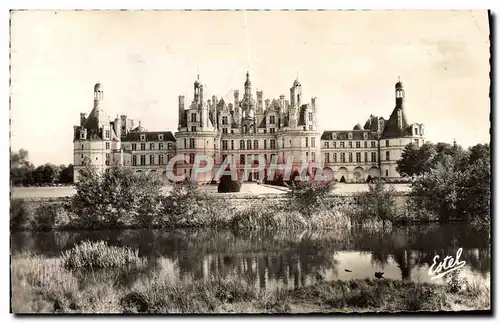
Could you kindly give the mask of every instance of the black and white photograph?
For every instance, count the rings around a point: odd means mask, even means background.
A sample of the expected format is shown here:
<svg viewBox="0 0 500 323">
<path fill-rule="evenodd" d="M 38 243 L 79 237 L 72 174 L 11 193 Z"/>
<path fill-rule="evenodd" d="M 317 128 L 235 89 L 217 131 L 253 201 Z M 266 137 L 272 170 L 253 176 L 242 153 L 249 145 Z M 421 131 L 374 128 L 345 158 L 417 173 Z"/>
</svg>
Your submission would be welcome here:
<svg viewBox="0 0 500 323">
<path fill-rule="evenodd" d="M 482 10 L 28 10 L 10 10 L 10 312 L 16 314 L 283 314 L 458 313 L 492 314 L 492 207 L 491 106 L 492 11 Z"/>
</svg>

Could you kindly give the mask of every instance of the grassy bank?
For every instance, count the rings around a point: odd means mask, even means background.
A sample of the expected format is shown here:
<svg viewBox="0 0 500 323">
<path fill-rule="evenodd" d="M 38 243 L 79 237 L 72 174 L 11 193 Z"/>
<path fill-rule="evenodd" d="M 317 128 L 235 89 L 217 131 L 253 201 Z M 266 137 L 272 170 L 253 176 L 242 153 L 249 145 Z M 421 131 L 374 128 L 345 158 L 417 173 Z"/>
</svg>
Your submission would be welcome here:
<svg viewBox="0 0 500 323">
<path fill-rule="evenodd" d="M 447 285 L 434 285 L 381 279 L 321 282 L 313 285 L 292 290 L 263 291 L 247 285 L 235 277 L 220 277 L 197 281 L 187 280 L 179 281 L 165 272 L 154 270 L 141 271 L 141 268 L 150 266 L 148 259 L 139 259 L 135 252 L 128 249 L 113 248 L 96 243 L 76 246 L 70 251 L 71 261 L 67 255 L 54 258 L 45 258 L 25 253 L 12 256 L 12 310 L 16 313 L 276 313 L 394 311 L 446 311 L 490 309 L 490 294 L 488 288 L 455 279 Z M 133 259 L 133 263 L 140 264 L 132 282 L 125 284 L 123 280 L 124 273 L 131 276 L 129 262 L 123 262 L 124 258 Z M 92 263 L 92 267 L 75 265 Z"/>
</svg>

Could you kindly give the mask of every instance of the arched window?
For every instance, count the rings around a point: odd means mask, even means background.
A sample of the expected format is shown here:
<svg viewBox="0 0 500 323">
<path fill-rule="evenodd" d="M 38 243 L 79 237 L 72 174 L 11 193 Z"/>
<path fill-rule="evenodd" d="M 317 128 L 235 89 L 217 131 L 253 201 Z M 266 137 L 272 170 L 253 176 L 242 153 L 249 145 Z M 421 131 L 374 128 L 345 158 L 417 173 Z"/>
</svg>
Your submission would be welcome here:
<svg viewBox="0 0 500 323">
<path fill-rule="evenodd" d="M 243 127 L 243 133 L 247 133 L 247 127 L 245 124 Z"/>
<path fill-rule="evenodd" d="M 254 145 L 254 149 L 259 149 L 259 145 L 258 140 L 254 140 L 254 144 L 252 145 Z"/>
<path fill-rule="evenodd" d="M 252 125 L 250 125 L 250 133 L 253 134 L 254 132 L 254 126 Z"/>
<path fill-rule="evenodd" d="M 247 149 L 249 150 L 253 149 L 251 148 L 252 144 L 252 141 L 251 140 L 247 140 Z"/>
</svg>

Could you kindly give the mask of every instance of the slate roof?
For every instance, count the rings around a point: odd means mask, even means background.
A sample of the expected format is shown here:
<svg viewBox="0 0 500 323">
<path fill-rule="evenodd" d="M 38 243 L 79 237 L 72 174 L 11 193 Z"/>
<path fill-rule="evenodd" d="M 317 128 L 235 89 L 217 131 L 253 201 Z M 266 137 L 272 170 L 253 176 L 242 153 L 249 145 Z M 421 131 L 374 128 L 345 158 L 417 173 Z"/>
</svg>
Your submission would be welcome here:
<svg viewBox="0 0 500 323">
<path fill-rule="evenodd" d="M 387 121 L 386 125 L 382 134 L 382 138 L 387 138 L 385 139 L 394 138 L 398 138 L 407 135 L 408 124 L 405 116 L 404 111 L 401 107 L 395 107 L 388 121 Z M 398 125 L 398 111 L 401 111 L 402 117 L 402 126 L 401 129 Z"/>
<path fill-rule="evenodd" d="M 175 141 L 175 138 L 172 132 L 166 131 L 159 131 L 157 132 L 129 132 L 123 139 L 122 137 L 122 141 L 140 141 L 140 138 L 142 134 L 146 135 L 145 141 L 160 141 L 157 136 L 162 133 L 164 138 L 163 141 Z"/>
<path fill-rule="evenodd" d="M 372 140 L 377 139 L 376 133 L 365 130 L 342 130 L 336 131 L 324 131 L 321 137 L 321 140 L 334 140 L 333 136 L 334 132 L 337 136 L 336 140 L 365 140 L 363 135 L 364 133 L 368 133 L 367 141 L 368 140 Z M 349 139 L 348 133 L 352 133 L 352 139 Z"/>
</svg>

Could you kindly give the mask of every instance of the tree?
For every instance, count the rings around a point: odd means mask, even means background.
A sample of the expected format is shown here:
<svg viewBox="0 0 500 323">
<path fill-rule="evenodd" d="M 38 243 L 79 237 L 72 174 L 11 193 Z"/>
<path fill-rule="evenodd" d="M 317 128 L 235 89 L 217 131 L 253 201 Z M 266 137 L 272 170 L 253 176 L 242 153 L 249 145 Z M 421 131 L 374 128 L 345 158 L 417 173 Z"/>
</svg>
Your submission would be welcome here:
<svg viewBox="0 0 500 323">
<path fill-rule="evenodd" d="M 397 214 L 396 205 L 396 192 L 392 185 L 388 185 L 382 180 L 378 179 L 369 184 L 369 190 L 366 192 L 359 193 L 357 200 L 357 205 L 358 211 L 356 215 L 358 219 L 361 223 L 364 219 L 374 219 L 381 220 L 384 226 L 387 221 L 390 221 L 394 220 Z"/>
<path fill-rule="evenodd" d="M 73 175 L 74 169 L 72 164 L 70 164 L 66 167 L 65 165 L 60 165 L 59 168 L 61 169 L 59 177 L 59 183 L 64 184 L 68 184 L 73 183 Z"/>
<path fill-rule="evenodd" d="M 10 172 L 11 184 L 14 185 L 30 184 L 26 177 L 32 178 L 32 174 L 34 167 L 28 160 L 28 153 L 25 149 L 21 149 L 17 152 L 10 152 Z"/>
<path fill-rule="evenodd" d="M 428 142 L 424 144 L 419 148 L 415 144 L 411 143 L 405 147 L 401 157 L 397 162 L 397 171 L 402 175 L 414 176 L 415 175 L 421 175 L 431 169 L 433 160 L 436 155 L 436 150 L 433 144 Z"/>
</svg>

